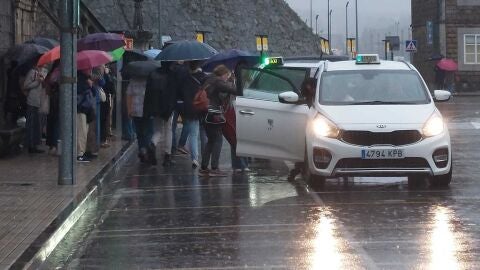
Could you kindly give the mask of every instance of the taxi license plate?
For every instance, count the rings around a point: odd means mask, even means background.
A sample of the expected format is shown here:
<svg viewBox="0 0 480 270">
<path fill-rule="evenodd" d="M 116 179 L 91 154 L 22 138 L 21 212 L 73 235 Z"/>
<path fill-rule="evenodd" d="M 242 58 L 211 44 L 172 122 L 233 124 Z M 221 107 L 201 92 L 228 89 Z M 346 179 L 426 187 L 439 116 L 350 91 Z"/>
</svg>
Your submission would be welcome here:
<svg viewBox="0 0 480 270">
<path fill-rule="evenodd" d="M 402 149 L 372 149 L 366 150 L 368 149 L 365 149 L 361 150 L 361 155 L 362 159 L 402 159 L 405 157 L 404 154 L 404 150 Z"/>
</svg>

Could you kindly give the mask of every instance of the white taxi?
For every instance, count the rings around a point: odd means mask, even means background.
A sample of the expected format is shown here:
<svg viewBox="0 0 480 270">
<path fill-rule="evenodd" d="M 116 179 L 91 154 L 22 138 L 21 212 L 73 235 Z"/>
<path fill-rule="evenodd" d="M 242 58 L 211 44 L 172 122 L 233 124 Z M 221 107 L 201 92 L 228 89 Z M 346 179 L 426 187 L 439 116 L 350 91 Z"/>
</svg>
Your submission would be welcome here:
<svg viewBox="0 0 480 270">
<path fill-rule="evenodd" d="M 408 176 L 409 183 L 428 176 L 432 185 L 447 186 L 452 180 L 452 153 L 449 133 L 441 114 L 433 102 L 450 100 L 450 92 L 442 90 L 435 90 L 432 97 L 427 86 L 418 71 L 408 62 L 380 61 L 377 55 L 359 55 L 356 60 L 335 62 L 325 61 L 295 61 L 282 63 L 281 59 L 270 61 L 278 65 L 242 70 L 238 85 L 241 94 L 236 101 L 237 135 L 237 155 L 290 161 L 304 164 L 304 173 L 312 184 L 323 184 L 326 178 L 344 176 Z M 304 97 L 300 90 L 306 78 L 315 78 L 315 96 Z M 306 106 L 305 98 L 312 98 L 311 107 Z"/>
</svg>

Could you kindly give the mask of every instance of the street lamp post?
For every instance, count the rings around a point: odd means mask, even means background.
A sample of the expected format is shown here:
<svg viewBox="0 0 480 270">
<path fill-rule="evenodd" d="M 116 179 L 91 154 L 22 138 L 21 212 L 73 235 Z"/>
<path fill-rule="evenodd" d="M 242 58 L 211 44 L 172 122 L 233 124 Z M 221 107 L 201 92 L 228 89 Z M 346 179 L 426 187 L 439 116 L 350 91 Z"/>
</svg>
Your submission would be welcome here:
<svg viewBox="0 0 480 270">
<path fill-rule="evenodd" d="M 347 1 L 345 9 L 346 11 L 345 15 L 346 23 L 346 45 L 345 43 L 346 47 L 346 51 L 345 49 L 346 54 L 348 54 L 348 11 L 349 1 Z"/>
<path fill-rule="evenodd" d="M 356 15 L 356 41 L 355 39 L 356 47 L 356 53 L 360 52 L 359 51 L 359 45 L 358 28 L 358 0 L 355 0 L 355 7 L 356 11 L 355 9 Z"/>
<path fill-rule="evenodd" d="M 313 32 L 313 3 L 312 1 L 314 0 L 310 0 L 310 26 Z"/>
<path fill-rule="evenodd" d="M 333 11 L 333 10 L 332 8 L 329 12 L 328 20 L 329 22 L 328 37 L 329 42 L 330 46 L 330 48 L 332 47 L 331 34 L 331 25 L 332 27 L 331 23 L 332 25 L 331 20 L 331 15 Z"/>
<path fill-rule="evenodd" d="M 318 35 L 318 20 L 319 16 L 317 13 L 316 18 L 316 25 L 315 34 Z"/>
<path fill-rule="evenodd" d="M 329 41 L 330 43 L 330 0 L 327 0 L 327 38 Z"/>
</svg>

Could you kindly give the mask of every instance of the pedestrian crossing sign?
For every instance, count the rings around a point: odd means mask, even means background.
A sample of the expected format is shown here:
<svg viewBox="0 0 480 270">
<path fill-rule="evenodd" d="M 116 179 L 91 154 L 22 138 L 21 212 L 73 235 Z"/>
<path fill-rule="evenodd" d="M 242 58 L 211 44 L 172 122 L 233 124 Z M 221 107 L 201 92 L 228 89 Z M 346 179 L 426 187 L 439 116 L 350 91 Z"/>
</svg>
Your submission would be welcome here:
<svg viewBox="0 0 480 270">
<path fill-rule="evenodd" d="M 417 40 L 406 40 L 406 52 L 417 52 Z"/>
</svg>

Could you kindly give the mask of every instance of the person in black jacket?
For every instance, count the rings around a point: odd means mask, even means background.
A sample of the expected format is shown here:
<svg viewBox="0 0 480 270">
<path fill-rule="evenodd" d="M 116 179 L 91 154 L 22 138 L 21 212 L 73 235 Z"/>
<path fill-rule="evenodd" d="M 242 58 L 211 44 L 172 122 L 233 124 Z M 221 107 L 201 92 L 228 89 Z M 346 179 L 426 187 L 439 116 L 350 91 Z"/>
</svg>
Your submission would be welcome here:
<svg viewBox="0 0 480 270">
<path fill-rule="evenodd" d="M 157 145 L 160 136 L 165 139 L 164 158 L 162 165 L 165 166 L 170 166 L 174 163 L 171 156 L 172 144 L 172 125 L 173 113 L 176 101 L 176 87 L 171 75 L 170 63 L 166 62 L 162 62 L 162 67 L 157 69 L 150 74 L 147 81 L 144 104 L 144 115 L 148 117 L 158 117 L 160 120 L 159 124 L 160 128 L 159 132 L 155 133 L 153 141 Z"/>
<path fill-rule="evenodd" d="M 200 113 L 193 108 L 193 101 L 196 94 L 205 81 L 207 76 L 200 68 L 200 61 L 192 61 L 188 63 L 189 69 L 187 70 L 180 69 L 179 72 L 178 81 L 180 84 L 177 89 L 183 102 L 183 108 L 180 113 L 183 121 L 183 125 L 188 135 L 188 139 L 190 154 L 192 162 L 192 168 L 196 169 L 199 165 L 198 159 L 199 157 L 198 153 L 199 123 Z"/>
<path fill-rule="evenodd" d="M 207 115 L 205 122 L 203 123 L 207 138 L 207 142 L 205 148 L 202 153 L 202 161 L 200 173 L 203 175 L 216 176 L 226 176 L 226 173 L 219 170 L 219 161 L 223 140 L 223 135 L 222 130 L 224 121 L 217 122 L 212 118 L 212 122 Z M 214 75 L 208 78 L 205 83 L 207 93 L 210 103 L 210 108 L 218 111 L 223 112 L 224 105 L 228 103 L 229 94 L 235 94 L 236 90 L 234 84 L 228 81 L 232 75 L 231 71 L 224 65 L 219 65 L 213 71 Z M 219 117 L 217 113 L 211 117 Z M 210 162 L 211 170 L 207 170 Z"/>
</svg>

